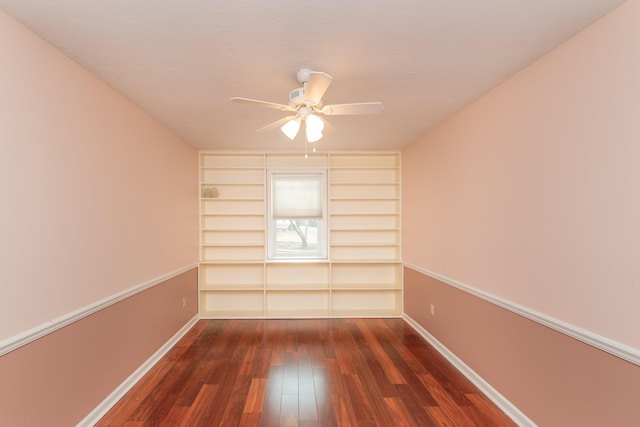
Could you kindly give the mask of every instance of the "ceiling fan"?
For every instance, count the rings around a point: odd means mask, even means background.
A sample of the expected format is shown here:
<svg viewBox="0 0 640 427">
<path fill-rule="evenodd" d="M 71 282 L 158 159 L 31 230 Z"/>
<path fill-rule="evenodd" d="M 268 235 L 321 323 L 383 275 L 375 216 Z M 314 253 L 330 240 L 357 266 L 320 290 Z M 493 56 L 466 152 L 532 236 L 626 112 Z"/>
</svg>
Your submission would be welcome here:
<svg viewBox="0 0 640 427">
<path fill-rule="evenodd" d="M 384 105 L 380 102 L 368 102 L 343 104 L 323 105 L 322 99 L 332 81 L 333 77 L 326 73 L 303 68 L 297 72 L 297 80 L 302 86 L 290 92 L 288 105 L 238 97 L 232 97 L 231 101 L 290 112 L 294 114 L 275 121 L 257 129 L 257 132 L 269 131 L 280 128 L 285 135 L 292 140 L 296 137 L 301 126 L 304 122 L 306 139 L 310 143 L 314 143 L 322 138 L 325 125 L 331 125 L 321 116 L 378 114 L 382 112 Z"/>
</svg>

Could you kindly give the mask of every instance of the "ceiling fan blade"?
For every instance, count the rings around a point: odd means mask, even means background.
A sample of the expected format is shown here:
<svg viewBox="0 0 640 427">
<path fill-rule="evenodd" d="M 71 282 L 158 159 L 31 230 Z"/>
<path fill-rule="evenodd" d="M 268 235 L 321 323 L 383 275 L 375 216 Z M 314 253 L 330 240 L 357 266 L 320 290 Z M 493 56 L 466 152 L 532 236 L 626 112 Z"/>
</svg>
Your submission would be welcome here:
<svg viewBox="0 0 640 427">
<path fill-rule="evenodd" d="M 337 104 L 331 105 L 327 105 L 322 108 L 321 112 L 326 115 L 357 115 L 378 114 L 383 111 L 383 104 L 380 102 L 367 102 L 363 103 Z"/>
<path fill-rule="evenodd" d="M 229 99 L 234 102 L 252 105 L 269 108 L 276 109 L 282 111 L 294 111 L 294 109 L 287 105 L 257 100 L 245 98 L 238 97 L 234 97 Z"/>
<path fill-rule="evenodd" d="M 268 124 L 256 130 L 256 132 L 266 132 L 278 129 L 281 127 L 290 120 L 294 119 L 298 116 L 288 116 L 275 121 Z"/>
<path fill-rule="evenodd" d="M 305 92 L 305 99 L 311 99 L 315 104 L 319 104 L 326 91 L 331 83 L 333 78 L 328 74 L 323 72 L 313 71 L 309 73 L 308 83 L 307 81 Z"/>
</svg>

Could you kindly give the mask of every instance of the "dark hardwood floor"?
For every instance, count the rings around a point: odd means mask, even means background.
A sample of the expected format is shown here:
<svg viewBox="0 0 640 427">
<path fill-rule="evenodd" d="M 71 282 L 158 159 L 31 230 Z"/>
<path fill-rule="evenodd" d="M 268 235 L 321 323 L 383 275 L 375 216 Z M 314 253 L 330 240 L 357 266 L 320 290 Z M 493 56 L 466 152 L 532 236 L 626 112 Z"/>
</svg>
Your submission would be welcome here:
<svg viewBox="0 0 640 427">
<path fill-rule="evenodd" d="M 401 319 L 290 319 L 286 320 L 202 320 L 104 416 L 97 426 L 425 426 L 511 426 L 516 425 Z"/>
</svg>

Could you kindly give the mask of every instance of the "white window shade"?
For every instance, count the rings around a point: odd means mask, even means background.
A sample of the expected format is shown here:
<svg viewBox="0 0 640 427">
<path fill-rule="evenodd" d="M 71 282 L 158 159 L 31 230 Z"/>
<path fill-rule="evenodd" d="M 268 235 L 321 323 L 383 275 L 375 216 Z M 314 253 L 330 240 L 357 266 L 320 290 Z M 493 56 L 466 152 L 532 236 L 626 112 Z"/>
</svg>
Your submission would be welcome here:
<svg viewBox="0 0 640 427">
<path fill-rule="evenodd" d="M 272 177 L 272 215 L 273 219 L 285 219 L 316 218 L 321 219 L 323 216 L 323 204 L 322 206 L 323 195 L 322 174 L 274 174 Z"/>
</svg>

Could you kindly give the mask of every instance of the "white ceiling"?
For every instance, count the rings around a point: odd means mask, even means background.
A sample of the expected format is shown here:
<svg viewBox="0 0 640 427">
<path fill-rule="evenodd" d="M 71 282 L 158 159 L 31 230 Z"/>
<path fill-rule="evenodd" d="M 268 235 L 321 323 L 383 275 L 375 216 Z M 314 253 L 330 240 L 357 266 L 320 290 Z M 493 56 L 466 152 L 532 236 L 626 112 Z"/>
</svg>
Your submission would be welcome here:
<svg viewBox="0 0 640 427">
<path fill-rule="evenodd" d="M 325 104 L 371 101 L 383 101 L 385 109 L 381 116 L 345 116 L 328 118 L 337 130 L 320 141 L 318 148 L 328 150 L 400 149 L 446 118 L 623 2 L 619 0 L 333 0 L 316 1 L 302 0 L 0 0 L 0 7 L 47 40 L 200 149 L 227 149 L 278 150 L 303 149 L 302 140 L 290 141 L 279 131 L 258 135 L 254 130 L 286 114 L 275 110 L 231 103 L 228 98 L 236 96 L 287 104 L 289 91 L 299 86 L 295 76 L 299 67 L 329 72 L 335 79 L 323 99 Z"/>
</svg>

